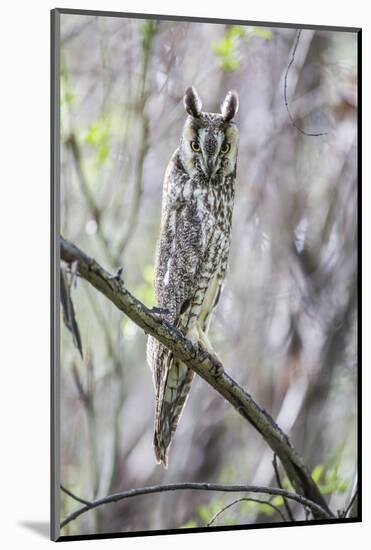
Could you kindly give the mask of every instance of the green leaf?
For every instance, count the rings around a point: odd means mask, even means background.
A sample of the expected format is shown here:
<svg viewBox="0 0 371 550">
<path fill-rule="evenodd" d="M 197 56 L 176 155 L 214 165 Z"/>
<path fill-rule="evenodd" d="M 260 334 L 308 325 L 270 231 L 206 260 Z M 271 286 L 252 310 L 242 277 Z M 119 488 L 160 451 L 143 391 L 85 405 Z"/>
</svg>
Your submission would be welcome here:
<svg viewBox="0 0 371 550">
<path fill-rule="evenodd" d="M 311 475 L 314 482 L 318 484 L 323 474 L 324 470 L 324 465 L 322 464 L 318 464 L 313 470 Z"/>
<path fill-rule="evenodd" d="M 345 480 L 347 479 L 344 480 L 338 484 L 337 491 L 341 494 L 345 493 L 348 489 L 349 485 L 349 480 Z"/>
<path fill-rule="evenodd" d="M 221 68 L 226 71 L 234 71 L 240 68 L 240 59 L 236 57 L 231 57 L 229 58 L 221 61 Z"/>
<path fill-rule="evenodd" d="M 282 496 L 275 496 L 271 501 L 272 504 L 278 507 L 282 506 L 284 504 L 284 500 Z"/>
<path fill-rule="evenodd" d="M 107 119 L 103 118 L 91 124 L 87 133 L 85 137 L 85 141 L 90 145 L 97 146 L 101 145 L 107 141 L 109 132 L 109 125 Z"/>
<path fill-rule="evenodd" d="M 109 148 L 107 143 L 105 143 L 101 145 L 98 150 L 98 164 L 101 165 L 105 161 L 108 156 Z"/>
<path fill-rule="evenodd" d="M 290 481 L 287 476 L 285 476 L 282 481 L 282 487 L 287 490 L 289 491 L 293 491 L 293 487 Z"/>
<path fill-rule="evenodd" d="M 61 96 L 61 104 L 62 106 L 66 104 L 72 104 L 75 99 L 75 95 L 71 90 L 67 79 L 64 73 L 62 72 L 60 81 L 61 91 L 60 98 Z"/>
<path fill-rule="evenodd" d="M 217 43 L 213 46 L 213 50 L 216 55 L 220 57 L 225 57 L 230 56 L 232 52 L 234 47 L 234 39 L 226 36 L 218 43 Z"/>
<path fill-rule="evenodd" d="M 246 36 L 246 32 L 244 28 L 240 26 L 232 26 L 228 31 L 228 36 L 232 37 L 241 38 L 245 37 Z"/>
<path fill-rule="evenodd" d="M 209 505 L 205 505 L 198 507 L 197 512 L 200 518 L 205 524 L 209 522 L 215 514 L 219 512 L 223 507 L 223 503 L 218 499 L 213 499 L 215 500 L 211 501 Z"/>
<path fill-rule="evenodd" d="M 252 32 L 253 34 L 262 38 L 266 40 L 271 40 L 273 37 L 273 33 L 271 30 L 261 27 L 252 27 Z"/>
<path fill-rule="evenodd" d="M 205 523 L 208 523 L 212 517 L 212 515 L 210 512 L 210 511 L 207 506 L 201 506 L 197 508 L 197 513 L 202 521 Z"/>
<path fill-rule="evenodd" d="M 85 142 L 92 146 L 95 150 L 96 154 L 95 163 L 96 167 L 100 168 L 107 159 L 109 152 L 109 144 L 110 122 L 108 117 L 105 116 L 90 125 L 88 130 L 85 136 Z"/>
<path fill-rule="evenodd" d="M 259 512 L 264 514 L 268 516 L 271 516 L 276 513 L 274 509 L 267 504 L 261 504 L 263 503 L 259 504 Z"/>
<path fill-rule="evenodd" d="M 240 68 L 240 55 L 238 49 L 239 42 L 242 37 L 245 37 L 246 33 L 242 27 L 237 26 L 233 26 L 227 30 L 227 31 L 223 38 L 212 46 L 213 51 L 218 58 L 221 69 L 225 71 L 234 71 Z"/>
</svg>

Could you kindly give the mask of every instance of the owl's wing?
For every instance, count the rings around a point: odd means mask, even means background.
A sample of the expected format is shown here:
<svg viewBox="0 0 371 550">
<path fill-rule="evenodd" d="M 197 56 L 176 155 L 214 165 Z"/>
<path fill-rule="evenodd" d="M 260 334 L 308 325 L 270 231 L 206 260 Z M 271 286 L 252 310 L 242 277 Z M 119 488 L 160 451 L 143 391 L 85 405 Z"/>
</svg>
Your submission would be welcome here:
<svg viewBox="0 0 371 550">
<path fill-rule="evenodd" d="M 163 224 L 160 240 L 155 271 L 156 291 L 159 307 L 167 308 L 170 313 L 170 322 L 178 325 L 179 318 L 183 312 L 197 287 L 197 279 L 199 275 L 201 263 L 207 247 L 206 239 L 202 232 L 202 228 L 196 204 L 190 202 L 177 204 L 175 209 L 169 213 Z"/>
<path fill-rule="evenodd" d="M 203 258 L 208 244 L 208 240 L 203 233 L 196 203 L 189 201 L 185 203 L 177 203 L 175 208 L 168 209 L 163 221 L 156 263 L 155 276 L 156 293 L 159 307 L 167 309 L 169 313 L 166 318 L 171 323 L 179 327 L 181 331 L 185 330 L 187 305 L 191 303 L 194 294 L 198 286 L 198 279 Z M 167 450 L 183 409 L 193 377 L 193 372 L 173 356 L 171 352 L 157 341 L 150 337 L 148 344 L 147 357 L 153 373 L 156 394 L 155 435 L 154 443 L 157 460 L 167 465 Z"/>
</svg>

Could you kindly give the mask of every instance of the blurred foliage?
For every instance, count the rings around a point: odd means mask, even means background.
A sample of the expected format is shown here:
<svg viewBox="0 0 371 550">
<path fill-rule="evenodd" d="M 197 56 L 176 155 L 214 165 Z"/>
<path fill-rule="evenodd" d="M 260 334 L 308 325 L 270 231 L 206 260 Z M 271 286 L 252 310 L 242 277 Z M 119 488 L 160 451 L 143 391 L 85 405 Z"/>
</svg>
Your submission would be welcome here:
<svg viewBox="0 0 371 550">
<path fill-rule="evenodd" d="M 273 34 L 271 30 L 266 29 L 259 27 L 247 27 L 246 29 L 240 26 L 230 26 L 224 36 L 219 42 L 213 44 L 212 48 L 219 62 L 221 69 L 225 71 L 234 71 L 240 68 L 241 62 L 241 55 L 239 49 L 239 44 L 241 39 L 248 40 L 253 36 L 257 36 L 266 40 L 270 40 L 273 38 Z"/>
<path fill-rule="evenodd" d="M 196 509 L 196 513 L 203 523 L 204 524 L 206 524 L 210 522 L 210 521 L 213 517 L 223 506 L 223 502 L 219 499 L 213 499 L 208 505 L 204 505 L 200 506 Z"/>
<path fill-rule="evenodd" d="M 92 146 L 95 151 L 96 159 L 96 168 L 100 168 L 107 158 L 109 153 L 110 122 L 110 118 L 106 115 L 95 122 L 91 124 L 86 134 L 85 139 L 86 143 Z"/>
<path fill-rule="evenodd" d="M 324 495 L 329 495 L 335 492 L 342 494 L 347 491 L 351 480 L 342 478 L 339 473 L 339 466 L 327 468 L 326 470 L 323 464 L 318 464 L 312 472 L 312 477 L 319 487 L 321 491 Z"/>
<path fill-rule="evenodd" d="M 60 82 L 61 90 L 61 104 L 62 108 L 66 103 L 68 105 L 72 103 L 75 99 L 75 95 L 74 94 L 70 89 L 68 82 L 68 80 L 65 73 L 61 72 Z"/>
</svg>

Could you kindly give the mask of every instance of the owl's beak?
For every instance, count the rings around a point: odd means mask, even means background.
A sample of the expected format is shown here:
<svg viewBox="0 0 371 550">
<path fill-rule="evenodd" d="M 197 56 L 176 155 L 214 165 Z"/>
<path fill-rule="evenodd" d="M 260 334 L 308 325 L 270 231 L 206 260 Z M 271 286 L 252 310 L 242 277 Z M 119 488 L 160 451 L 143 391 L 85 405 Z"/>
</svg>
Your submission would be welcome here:
<svg viewBox="0 0 371 550">
<path fill-rule="evenodd" d="M 209 158 L 206 163 L 206 175 L 209 179 L 214 175 L 215 169 L 214 159 L 210 158 Z"/>
</svg>

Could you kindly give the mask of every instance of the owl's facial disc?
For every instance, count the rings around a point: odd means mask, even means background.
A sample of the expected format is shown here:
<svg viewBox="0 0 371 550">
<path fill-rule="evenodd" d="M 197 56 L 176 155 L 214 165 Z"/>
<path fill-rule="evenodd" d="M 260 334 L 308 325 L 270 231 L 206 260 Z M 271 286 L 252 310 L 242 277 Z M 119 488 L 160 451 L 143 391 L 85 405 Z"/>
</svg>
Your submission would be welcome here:
<svg viewBox="0 0 371 550">
<path fill-rule="evenodd" d="M 233 125 L 224 126 L 219 129 L 214 126 L 211 128 L 202 128 L 197 131 L 197 145 L 196 150 L 193 146 L 193 151 L 198 150 L 199 160 L 201 169 L 208 180 L 212 178 L 222 169 L 226 175 L 234 170 L 236 159 L 238 136 L 237 129 Z"/>
<path fill-rule="evenodd" d="M 191 116 L 188 117 L 184 127 L 181 145 L 181 156 L 183 164 L 190 175 L 195 175 L 202 172 L 205 177 L 209 181 L 215 177 L 217 173 L 223 172 L 225 176 L 234 171 L 236 162 L 238 141 L 238 131 L 236 125 L 232 122 L 226 122 L 221 114 L 213 113 L 201 113 L 198 118 Z"/>
</svg>

